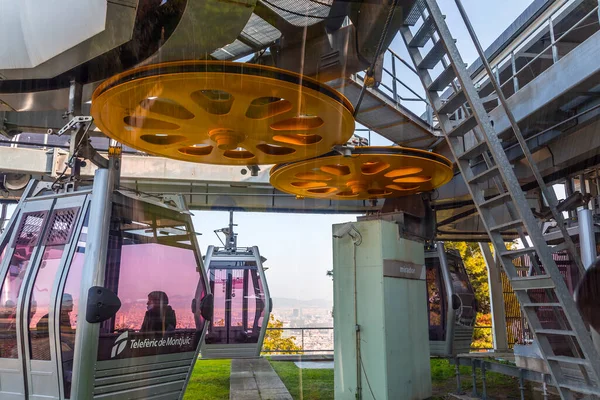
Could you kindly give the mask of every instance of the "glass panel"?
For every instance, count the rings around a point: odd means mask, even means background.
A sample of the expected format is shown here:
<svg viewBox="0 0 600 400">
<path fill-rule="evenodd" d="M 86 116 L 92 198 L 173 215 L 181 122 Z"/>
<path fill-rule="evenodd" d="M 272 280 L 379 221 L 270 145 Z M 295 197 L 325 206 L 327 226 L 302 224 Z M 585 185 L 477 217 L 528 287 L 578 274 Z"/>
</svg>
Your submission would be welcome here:
<svg viewBox="0 0 600 400">
<path fill-rule="evenodd" d="M 194 351 L 197 347 L 204 322 L 192 309 L 192 302 L 195 298 L 200 275 L 197 270 L 198 264 L 186 222 L 178 213 L 137 201 L 123 199 L 124 204 L 115 204 L 113 208 L 112 228 L 110 234 L 105 286 L 115 292 L 123 304 L 115 316 L 101 325 L 100 342 L 97 360 L 102 360 Z M 197 305 L 202 299 L 196 299 Z"/>
<path fill-rule="evenodd" d="M 233 261 L 224 261 L 212 260 L 209 269 L 209 277 L 214 299 L 214 305 L 213 320 L 205 337 L 205 342 L 209 344 L 240 343 L 257 343 L 260 335 L 260 330 L 264 316 L 265 296 L 255 262 Z"/>
<path fill-rule="evenodd" d="M 205 336 L 205 342 L 208 344 L 216 344 L 227 343 L 226 314 L 227 296 L 226 292 L 227 290 L 228 270 L 224 269 L 210 269 L 209 275 L 211 290 L 214 296 L 213 319 L 210 323 L 208 332 Z"/>
<path fill-rule="evenodd" d="M 87 237 L 89 214 L 89 210 L 86 215 L 82 229 L 78 239 L 77 247 L 71 262 L 63 291 L 60 307 L 61 311 L 60 334 L 61 356 L 63 375 L 63 383 L 65 398 L 70 398 L 75 342 L 78 314 L 79 294 L 85 256 L 85 252 Z"/>
<path fill-rule="evenodd" d="M 69 243 L 72 230 L 75 223 L 79 208 L 55 210 L 51 216 L 51 221 L 44 243 L 45 247 L 40 266 L 32 289 L 28 315 L 29 319 L 29 339 L 30 357 L 34 360 L 51 360 L 51 356 L 49 332 L 49 316 L 51 295 L 65 246 Z M 60 312 L 60 324 L 69 323 L 69 314 Z"/>
<path fill-rule="evenodd" d="M 460 258 L 448 253 L 447 258 L 448 265 L 450 272 L 454 293 L 460 297 L 463 306 L 460 311 L 460 319 L 461 323 L 469 325 L 474 321 L 476 316 L 475 307 L 475 299 L 474 292 L 471 286 L 470 281 L 463 264 Z"/>
<path fill-rule="evenodd" d="M 426 277 L 428 304 L 429 336 L 430 340 L 437 341 L 441 341 L 445 340 L 446 332 L 446 319 L 445 294 L 442 283 L 441 276 L 440 265 L 438 259 L 426 258 Z"/>
<path fill-rule="evenodd" d="M 24 214 L 17 232 L 13 245 L 14 250 L 5 279 L 0 290 L 0 304 L 3 306 L 0 329 L 0 358 L 18 358 L 16 330 L 16 311 L 19 292 L 28 268 L 34 250 L 38 243 L 41 232 L 47 213 L 45 210 L 40 212 L 33 212 Z"/>
</svg>

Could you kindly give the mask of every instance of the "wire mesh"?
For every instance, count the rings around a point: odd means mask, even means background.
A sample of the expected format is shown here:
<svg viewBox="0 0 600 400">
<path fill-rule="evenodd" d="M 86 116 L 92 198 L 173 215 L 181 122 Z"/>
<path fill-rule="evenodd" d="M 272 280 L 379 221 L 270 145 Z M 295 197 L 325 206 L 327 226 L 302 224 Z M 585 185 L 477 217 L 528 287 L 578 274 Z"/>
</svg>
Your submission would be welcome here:
<svg viewBox="0 0 600 400">
<path fill-rule="evenodd" d="M 322 21 L 328 17 L 333 0 L 269 0 L 264 2 L 264 4 L 291 24 L 295 26 L 310 26 Z"/>
<path fill-rule="evenodd" d="M 274 42 L 281 37 L 281 32 L 277 29 L 255 14 L 252 14 L 248 22 L 241 33 L 242 38 L 253 43 L 255 43 L 257 48 L 262 48 Z"/>
<path fill-rule="evenodd" d="M 69 243 L 78 211 L 78 208 L 69 208 L 67 209 L 63 209 L 55 210 L 52 215 L 51 218 L 50 228 L 47 233 L 45 244 L 47 246 L 63 245 Z"/>
<path fill-rule="evenodd" d="M 21 225 L 19 229 L 19 235 L 16 240 L 15 244 L 18 246 L 35 246 L 37 243 L 48 211 L 41 211 L 39 212 L 33 212 L 25 214 L 21 222 Z"/>
</svg>

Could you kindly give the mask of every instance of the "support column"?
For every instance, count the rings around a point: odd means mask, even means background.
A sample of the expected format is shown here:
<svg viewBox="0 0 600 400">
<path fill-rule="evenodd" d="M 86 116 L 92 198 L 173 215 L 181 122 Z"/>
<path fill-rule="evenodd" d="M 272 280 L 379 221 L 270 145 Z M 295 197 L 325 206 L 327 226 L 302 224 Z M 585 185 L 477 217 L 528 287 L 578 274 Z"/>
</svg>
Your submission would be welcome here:
<svg viewBox="0 0 600 400">
<path fill-rule="evenodd" d="M 597 257 L 596 244 L 593 220 L 593 212 L 586 207 L 581 207 L 577 209 L 581 259 L 584 268 L 589 269 L 594 263 Z M 592 339 L 598 352 L 600 353 L 600 333 L 591 328 Z"/>
<path fill-rule="evenodd" d="M 495 351 L 508 351 L 508 345 L 506 321 L 501 274 L 501 270 L 493 255 L 488 243 L 479 243 L 479 245 L 485 261 L 488 273 L 488 280 L 490 295 L 491 312 L 492 316 L 493 345 Z"/>
</svg>

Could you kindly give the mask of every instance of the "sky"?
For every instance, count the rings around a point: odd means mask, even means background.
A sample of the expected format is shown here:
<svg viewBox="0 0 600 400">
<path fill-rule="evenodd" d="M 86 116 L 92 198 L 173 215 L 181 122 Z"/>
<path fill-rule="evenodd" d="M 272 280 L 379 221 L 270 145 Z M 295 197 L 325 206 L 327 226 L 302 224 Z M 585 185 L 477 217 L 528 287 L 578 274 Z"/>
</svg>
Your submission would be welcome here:
<svg viewBox="0 0 600 400">
<path fill-rule="evenodd" d="M 322 215 L 237 212 L 235 216 L 240 246 L 258 246 L 262 255 L 268 259 L 265 264 L 268 268 L 267 275 L 272 297 L 280 297 L 300 299 L 332 299 L 333 295 L 332 280 L 326 276 L 326 271 L 332 268 L 332 249 L 331 224 L 357 220 L 355 215 Z M 506 0 L 500 1 L 462 0 L 467 12 L 484 48 L 490 45 L 532 1 L 528 0 Z M 220 245 L 213 231 L 227 226 L 229 217 L 227 212 L 193 211 L 194 215 L 193 219 L 196 232 L 203 233 L 199 238 L 201 250 L 204 254 L 208 245 Z M 465 62 L 469 64 L 477 58 L 475 50 L 461 21 L 453 0 L 440 0 L 439 3 L 457 43 Z M 406 84 L 422 95 L 423 90 L 416 76 L 406 69 Z M 390 48 L 408 61 L 409 58 L 400 37 L 396 37 Z M 371 137 L 371 145 L 387 145 L 391 143 L 374 133 Z"/>
</svg>

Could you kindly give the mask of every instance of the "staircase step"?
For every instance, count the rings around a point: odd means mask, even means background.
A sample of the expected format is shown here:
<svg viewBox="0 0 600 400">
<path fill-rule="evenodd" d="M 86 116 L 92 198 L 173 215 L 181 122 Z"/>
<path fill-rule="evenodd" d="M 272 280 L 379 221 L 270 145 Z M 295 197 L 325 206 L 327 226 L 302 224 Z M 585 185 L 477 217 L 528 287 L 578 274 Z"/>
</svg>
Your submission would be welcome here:
<svg viewBox="0 0 600 400">
<path fill-rule="evenodd" d="M 469 184 L 477 184 L 482 183 L 488 181 L 497 176 L 499 176 L 500 172 L 498 166 L 492 166 L 494 167 L 488 169 L 469 180 Z"/>
<path fill-rule="evenodd" d="M 538 334 L 547 335 L 568 336 L 576 336 L 575 332 L 570 330 L 554 329 L 535 329 L 535 333 Z"/>
<path fill-rule="evenodd" d="M 477 122 L 474 116 L 472 115 L 465 119 L 457 126 L 453 130 L 449 132 L 448 136 L 453 137 L 461 137 L 473 129 L 477 126 Z"/>
<path fill-rule="evenodd" d="M 563 306 L 559 303 L 521 303 L 522 307 L 532 308 L 541 307 L 561 307 Z"/>
<path fill-rule="evenodd" d="M 510 281 L 512 289 L 515 291 L 522 290 L 545 289 L 551 289 L 556 288 L 552 278 L 547 275 L 535 275 L 537 276 L 532 276 L 515 278 Z"/>
<path fill-rule="evenodd" d="M 536 250 L 534 247 L 528 247 L 524 248 L 511 250 L 508 250 L 500 252 L 501 257 L 507 257 L 511 259 L 517 258 L 523 255 L 535 254 Z"/>
<path fill-rule="evenodd" d="M 466 101 L 466 96 L 463 90 L 459 90 L 458 92 L 453 94 L 439 109 L 438 112 L 441 114 L 451 114 L 463 105 Z"/>
<path fill-rule="evenodd" d="M 496 207 L 505 203 L 509 201 L 511 201 L 510 193 L 506 192 L 507 193 L 504 193 L 487 200 L 480 204 L 480 207 L 484 208 L 489 209 Z"/>
<path fill-rule="evenodd" d="M 437 92 L 445 90 L 456 77 L 454 69 L 451 64 L 426 88 L 430 91 Z"/>
<path fill-rule="evenodd" d="M 435 28 L 433 22 L 433 18 L 429 15 L 415 34 L 410 42 L 409 41 L 408 47 L 418 48 L 419 47 L 423 47 L 432 36 L 435 31 Z"/>
<path fill-rule="evenodd" d="M 423 57 L 422 61 L 418 64 L 418 69 L 433 69 L 441 60 L 446 53 L 442 40 L 438 40 L 433 46 L 427 54 Z"/>
<path fill-rule="evenodd" d="M 485 141 L 481 141 L 472 147 L 466 150 L 466 151 L 457 157 L 461 160 L 463 160 L 470 161 L 476 158 L 482 154 L 487 150 L 488 150 L 487 144 Z"/>
<path fill-rule="evenodd" d="M 584 386 L 572 384 L 560 383 L 560 387 L 566 389 L 576 392 L 584 394 L 593 395 L 600 395 L 600 388 L 596 388 L 589 386 Z"/>
<path fill-rule="evenodd" d="M 516 220 L 510 221 L 493 227 L 489 229 L 493 232 L 500 232 L 508 230 L 519 227 L 521 227 L 523 224 L 522 220 L 518 219 Z"/>
<path fill-rule="evenodd" d="M 578 365 L 582 365 L 586 366 L 591 364 L 590 363 L 587 359 L 576 358 L 564 356 L 547 356 L 548 361 L 556 361 L 556 362 L 572 364 Z"/>
<path fill-rule="evenodd" d="M 426 5 L 424 0 L 417 0 L 414 5 L 412 9 L 408 12 L 405 19 L 404 24 L 409 26 L 413 26 L 417 23 L 421 16 L 423 11 L 426 9 Z"/>
</svg>

